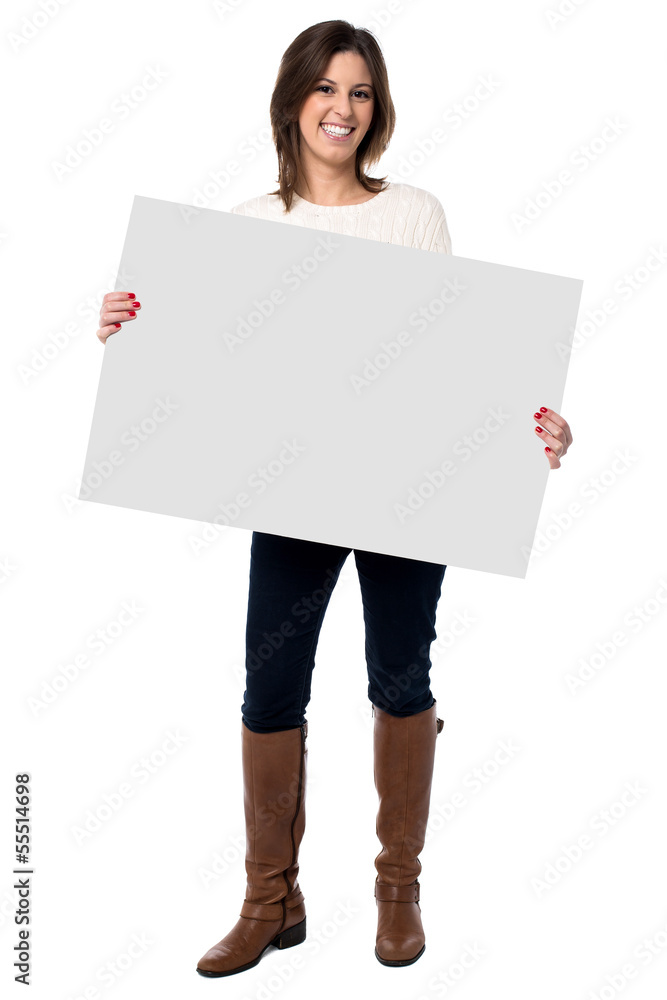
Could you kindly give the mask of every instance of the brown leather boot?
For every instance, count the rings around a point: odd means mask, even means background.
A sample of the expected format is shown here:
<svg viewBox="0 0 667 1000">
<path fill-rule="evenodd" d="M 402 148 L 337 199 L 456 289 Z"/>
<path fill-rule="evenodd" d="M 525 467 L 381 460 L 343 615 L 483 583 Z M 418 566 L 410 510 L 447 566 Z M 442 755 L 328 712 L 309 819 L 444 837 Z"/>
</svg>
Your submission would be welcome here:
<svg viewBox="0 0 667 1000">
<path fill-rule="evenodd" d="M 242 722 L 242 756 L 246 834 L 246 858 L 247 888 L 239 919 L 230 932 L 201 958 L 196 969 L 202 976 L 217 977 L 235 974 L 256 966 L 269 945 L 282 949 L 302 943 L 306 936 L 305 900 L 297 882 L 299 848 L 305 828 L 305 801 L 307 750 L 307 722 L 298 728 L 270 733 L 254 733 Z"/>
<path fill-rule="evenodd" d="M 424 846 L 429 810 L 436 738 L 443 728 L 443 720 L 436 717 L 436 703 L 428 710 L 403 718 L 392 716 L 373 705 L 374 725 L 374 777 L 379 798 L 376 831 L 383 848 L 375 860 L 376 871 L 375 894 L 378 912 L 378 924 L 375 955 L 382 964 L 390 966 L 404 966 L 414 963 L 426 950 L 419 903 L 421 865 L 418 856 Z"/>
</svg>

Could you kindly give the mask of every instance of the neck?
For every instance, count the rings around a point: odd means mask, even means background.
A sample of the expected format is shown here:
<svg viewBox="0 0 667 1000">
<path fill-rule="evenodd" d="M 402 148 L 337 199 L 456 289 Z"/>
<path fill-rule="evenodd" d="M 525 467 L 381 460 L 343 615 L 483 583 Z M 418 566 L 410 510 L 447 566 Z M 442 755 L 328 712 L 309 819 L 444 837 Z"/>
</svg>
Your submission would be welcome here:
<svg viewBox="0 0 667 1000">
<path fill-rule="evenodd" d="M 300 185 L 296 192 L 299 196 L 312 203 L 322 205 L 343 205 L 351 203 L 361 198 L 370 196 L 370 194 L 357 179 L 353 168 L 341 170 L 323 168 L 320 164 L 318 168 L 304 171 L 304 176 Z"/>
</svg>

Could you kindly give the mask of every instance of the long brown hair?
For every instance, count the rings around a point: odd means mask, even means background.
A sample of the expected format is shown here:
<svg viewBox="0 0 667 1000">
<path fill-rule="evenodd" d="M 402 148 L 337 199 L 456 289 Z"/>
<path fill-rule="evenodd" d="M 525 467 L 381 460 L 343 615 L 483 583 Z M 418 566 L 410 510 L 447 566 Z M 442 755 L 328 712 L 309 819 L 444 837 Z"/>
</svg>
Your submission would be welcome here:
<svg viewBox="0 0 667 1000">
<path fill-rule="evenodd" d="M 300 130 L 298 122 L 300 111 L 314 83 L 321 77 L 332 55 L 337 52 L 354 52 L 364 58 L 370 70 L 375 99 L 371 124 L 356 152 L 355 174 L 362 186 L 370 192 L 379 193 L 386 178 L 373 178 L 366 175 L 365 167 L 378 161 L 388 146 L 395 127 L 395 108 L 390 94 L 386 65 L 378 43 L 370 29 L 357 28 L 345 20 L 329 20 L 312 25 L 297 36 L 283 54 L 270 104 L 271 126 L 279 164 L 278 190 L 269 193 L 281 197 L 287 213 L 291 210 L 294 192 L 304 178 L 300 155 Z"/>
</svg>

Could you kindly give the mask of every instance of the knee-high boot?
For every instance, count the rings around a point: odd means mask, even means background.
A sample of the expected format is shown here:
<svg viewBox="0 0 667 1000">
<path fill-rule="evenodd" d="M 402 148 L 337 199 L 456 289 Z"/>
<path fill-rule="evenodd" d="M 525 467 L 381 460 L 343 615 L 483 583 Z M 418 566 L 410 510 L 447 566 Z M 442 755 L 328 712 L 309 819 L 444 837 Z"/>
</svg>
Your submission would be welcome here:
<svg viewBox="0 0 667 1000">
<path fill-rule="evenodd" d="M 429 811 L 436 739 L 443 727 L 443 720 L 437 718 L 435 702 L 431 708 L 411 716 L 401 718 L 390 715 L 374 705 L 374 777 L 379 798 L 376 831 L 383 848 L 374 861 L 377 872 L 375 887 L 378 921 L 375 955 L 383 965 L 402 966 L 415 962 L 425 951 L 425 940 L 419 903 L 421 864 L 418 857 L 424 845 Z"/>
<path fill-rule="evenodd" d="M 306 936 L 305 902 L 297 881 L 299 848 L 305 828 L 305 804 L 307 745 L 307 722 L 298 728 L 270 733 L 254 733 L 242 722 L 242 756 L 246 834 L 246 860 L 247 888 L 239 919 L 229 933 L 200 959 L 196 969 L 201 975 L 215 977 L 231 975 L 256 966 L 269 945 L 284 949 L 303 942 Z"/>
</svg>

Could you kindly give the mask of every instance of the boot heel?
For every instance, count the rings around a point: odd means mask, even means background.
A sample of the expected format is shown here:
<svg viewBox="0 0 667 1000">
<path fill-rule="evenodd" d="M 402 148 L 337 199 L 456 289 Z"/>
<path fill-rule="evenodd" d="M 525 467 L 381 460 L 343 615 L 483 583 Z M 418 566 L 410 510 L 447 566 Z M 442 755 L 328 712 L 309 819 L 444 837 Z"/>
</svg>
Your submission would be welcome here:
<svg viewBox="0 0 667 1000">
<path fill-rule="evenodd" d="M 301 922 L 277 935 L 270 944 L 280 949 L 288 948 L 302 943 L 306 937 L 306 917 Z"/>
</svg>

